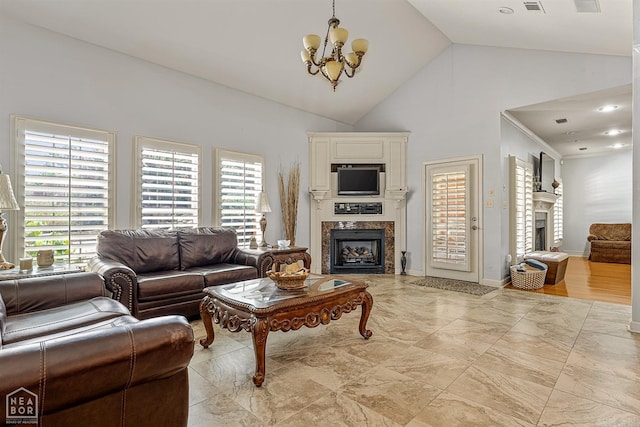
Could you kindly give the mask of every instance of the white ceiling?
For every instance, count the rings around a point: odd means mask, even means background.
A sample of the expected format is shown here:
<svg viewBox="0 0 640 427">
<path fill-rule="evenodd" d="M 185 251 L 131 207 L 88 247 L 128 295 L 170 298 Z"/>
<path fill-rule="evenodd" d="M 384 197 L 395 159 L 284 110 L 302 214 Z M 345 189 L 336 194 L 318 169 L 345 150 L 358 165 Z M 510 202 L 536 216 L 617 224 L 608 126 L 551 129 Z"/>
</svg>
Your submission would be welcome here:
<svg viewBox="0 0 640 427">
<path fill-rule="evenodd" d="M 303 36 L 311 32 L 324 37 L 332 11 L 330 0 L 0 0 L 0 12 L 28 23 L 136 57 L 286 105 L 349 124 L 355 123 L 452 43 L 630 56 L 632 47 L 632 0 L 541 0 L 543 11 L 528 11 L 523 0 L 336 0 L 336 15 L 341 21 L 341 26 L 349 30 L 349 42 L 356 38 L 367 38 L 371 46 L 355 79 L 343 79 L 334 94 L 329 83 L 320 77 L 308 75 L 300 58 Z M 598 2 L 601 13 L 577 13 L 576 3 Z M 537 120 L 526 120 L 527 111 L 521 110 L 521 122 L 530 122 L 535 133 Z M 501 6 L 513 9 L 513 14 L 498 13 Z"/>
</svg>

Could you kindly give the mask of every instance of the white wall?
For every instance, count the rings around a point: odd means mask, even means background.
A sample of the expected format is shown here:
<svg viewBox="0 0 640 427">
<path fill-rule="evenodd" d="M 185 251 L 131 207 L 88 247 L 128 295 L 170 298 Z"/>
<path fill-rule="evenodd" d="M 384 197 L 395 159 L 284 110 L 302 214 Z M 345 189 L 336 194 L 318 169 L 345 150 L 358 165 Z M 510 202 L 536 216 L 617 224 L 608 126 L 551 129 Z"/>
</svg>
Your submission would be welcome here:
<svg viewBox="0 0 640 427">
<path fill-rule="evenodd" d="M 18 23 L 5 16 L 0 17 L 0 141 L 0 162 L 5 172 L 10 173 L 10 115 L 14 114 L 117 131 L 115 167 L 117 171 L 116 228 L 129 228 L 132 166 L 132 135 L 142 135 L 198 144 L 203 147 L 203 211 L 204 225 L 210 225 L 212 216 L 212 147 L 218 147 L 261 154 L 265 157 L 267 191 L 274 211 L 268 215 L 267 241 L 274 242 L 283 236 L 277 186 L 277 173 L 282 167 L 286 172 L 293 162 L 299 161 L 304 170 L 308 161 L 307 131 L 347 131 L 352 130 L 336 122 L 297 110 L 177 72 L 118 53 L 37 28 Z M 306 194 L 307 175 L 302 173 L 296 244 L 302 246 L 309 244 L 309 202 Z M 6 249 L 9 260 L 16 257 Z"/>
<path fill-rule="evenodd" d="M 598 156 L 575 159 L 565 159 L 562 166 L 565 209 L 564 214 L 564 238 L 562 246 L 562 250 L 571 254 L 588 256 L 589 251 L 586 239 L 590 225 L 597 222 L 610 223 L 627 223 L 632 221 L 632 178 L 633 174 L 632 163 L 632 153 L 629 149 L 625 151 L 604 156 Z"/>
<path fill-rule="evenodd" d="M 483 220 L 484 248 L 484 281 L 498 281 L 502 279 L 505 253 L 503 246 L 504 237 L 510 226 L 499 211 L 503 200 L 508 200 L 508 193 L 503 191 L 505 162 L 501 151 L 500 112 L 517 107 L 627 84 L 631 81 L 631 59 L 627 57 L 604 56 L 462 45 L 452 45 L 355 125 L 356 131 L 411 131 L 408 146 L 408 180 L 410 187 L 408 202 L 408 270 L 423 271 L 424 202 L 422 198 L 421 165 L 426 161 L 480 153 L 484 156 L 483 198 L 487 196 L 489 190 L 495 190 L 494 208 L 484 208 Z"/>
</svg>

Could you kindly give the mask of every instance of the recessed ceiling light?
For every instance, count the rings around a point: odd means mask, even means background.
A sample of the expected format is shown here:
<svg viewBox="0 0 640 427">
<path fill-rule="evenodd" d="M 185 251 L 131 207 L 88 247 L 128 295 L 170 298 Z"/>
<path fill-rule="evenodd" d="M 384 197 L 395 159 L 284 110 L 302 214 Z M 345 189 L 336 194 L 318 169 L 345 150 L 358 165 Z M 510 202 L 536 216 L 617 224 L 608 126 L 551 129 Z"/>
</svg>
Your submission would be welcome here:
<svg viewBox="0 0 640 427">
<path fill-rule="evenodd" d="M 620 143 L 616 143 L 609 146 L 608 146 L 609 148 L 618 149 L 622 148 L 626 146 L 626 144 Z"/>
<path fill-rule="evenodd" d="M 619 106 L 617 105 L 604 105 L 606 106 L 599 107 L 598 110 L 600 112 L 610 112 L 615 110 L 619 108 Z"/>
<path fill-rule="evenodd" d="M 497 10 L 502 14 L 513 14 L 514 12 L 515 11 L 511 8 L 507 7 L 501 7 Z"/>
<path fill-rule="evenodd" d="M 621 130 L 613 129 L 608 131 L 607 132 L 606 130 L 605 135 L 610 136 L 616 136 L 622 133 L 622 131 Z"/>
</svg>

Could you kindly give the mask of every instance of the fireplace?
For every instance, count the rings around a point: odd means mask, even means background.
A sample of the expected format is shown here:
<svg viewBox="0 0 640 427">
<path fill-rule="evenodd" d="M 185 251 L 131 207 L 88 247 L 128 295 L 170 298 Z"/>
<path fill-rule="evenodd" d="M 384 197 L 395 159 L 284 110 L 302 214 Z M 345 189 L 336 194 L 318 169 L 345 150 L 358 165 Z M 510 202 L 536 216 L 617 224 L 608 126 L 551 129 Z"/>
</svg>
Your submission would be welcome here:
<svg viewBox="0 0 640 427">
<path fill-rule="evenodd" d="M 331 235 L 330 246 L 330 274 L 351 273 L 364 273 L 381 274 L 385 272 L 384 253 L 385 255 L 385 229 L 332 229 L 330 235 Z"/>
<path fill-rule="evenodd" d="M 535 212 L 534 221 L 534 251 L 544 251 L 546 247 L 547 212 Z"/>
</svg>

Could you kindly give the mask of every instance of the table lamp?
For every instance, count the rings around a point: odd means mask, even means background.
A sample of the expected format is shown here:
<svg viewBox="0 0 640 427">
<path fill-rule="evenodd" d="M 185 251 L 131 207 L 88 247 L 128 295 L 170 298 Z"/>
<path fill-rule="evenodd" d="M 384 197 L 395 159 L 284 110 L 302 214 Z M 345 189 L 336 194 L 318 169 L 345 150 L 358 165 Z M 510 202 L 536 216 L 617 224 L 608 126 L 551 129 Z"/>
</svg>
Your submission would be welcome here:
<svg viewBox="0 0 640 427">
<path fill-rule="evenodd" d="M 8 175 L 2 173 L 1 168 L 0 169 L 0 266 L 7 268 L 8 265 L 11 268 L 15 266 L 6 261 L 2 253 L 2 249 L 7 229 L 7 223 L 3 215 L 3 211 L 12 210 L 19 210 L 19 206 L 15 198 L 12 188 L 10 178 Z"/>
<path fill-rule="evenodd" d="M 260 247 L 266 248 L 268 245 L 265 239 L 265 232 L 267 223 L 265 213 L 271 212 L 271 209 L 266 192 L 262 191 L 258 197 L 258 202 L 256 208 L 256 212 L 262 213 L 262 217 L 260 220 L 260 226 L 262 235 L 262 239 L 260 245 Z"/>
</svg>

